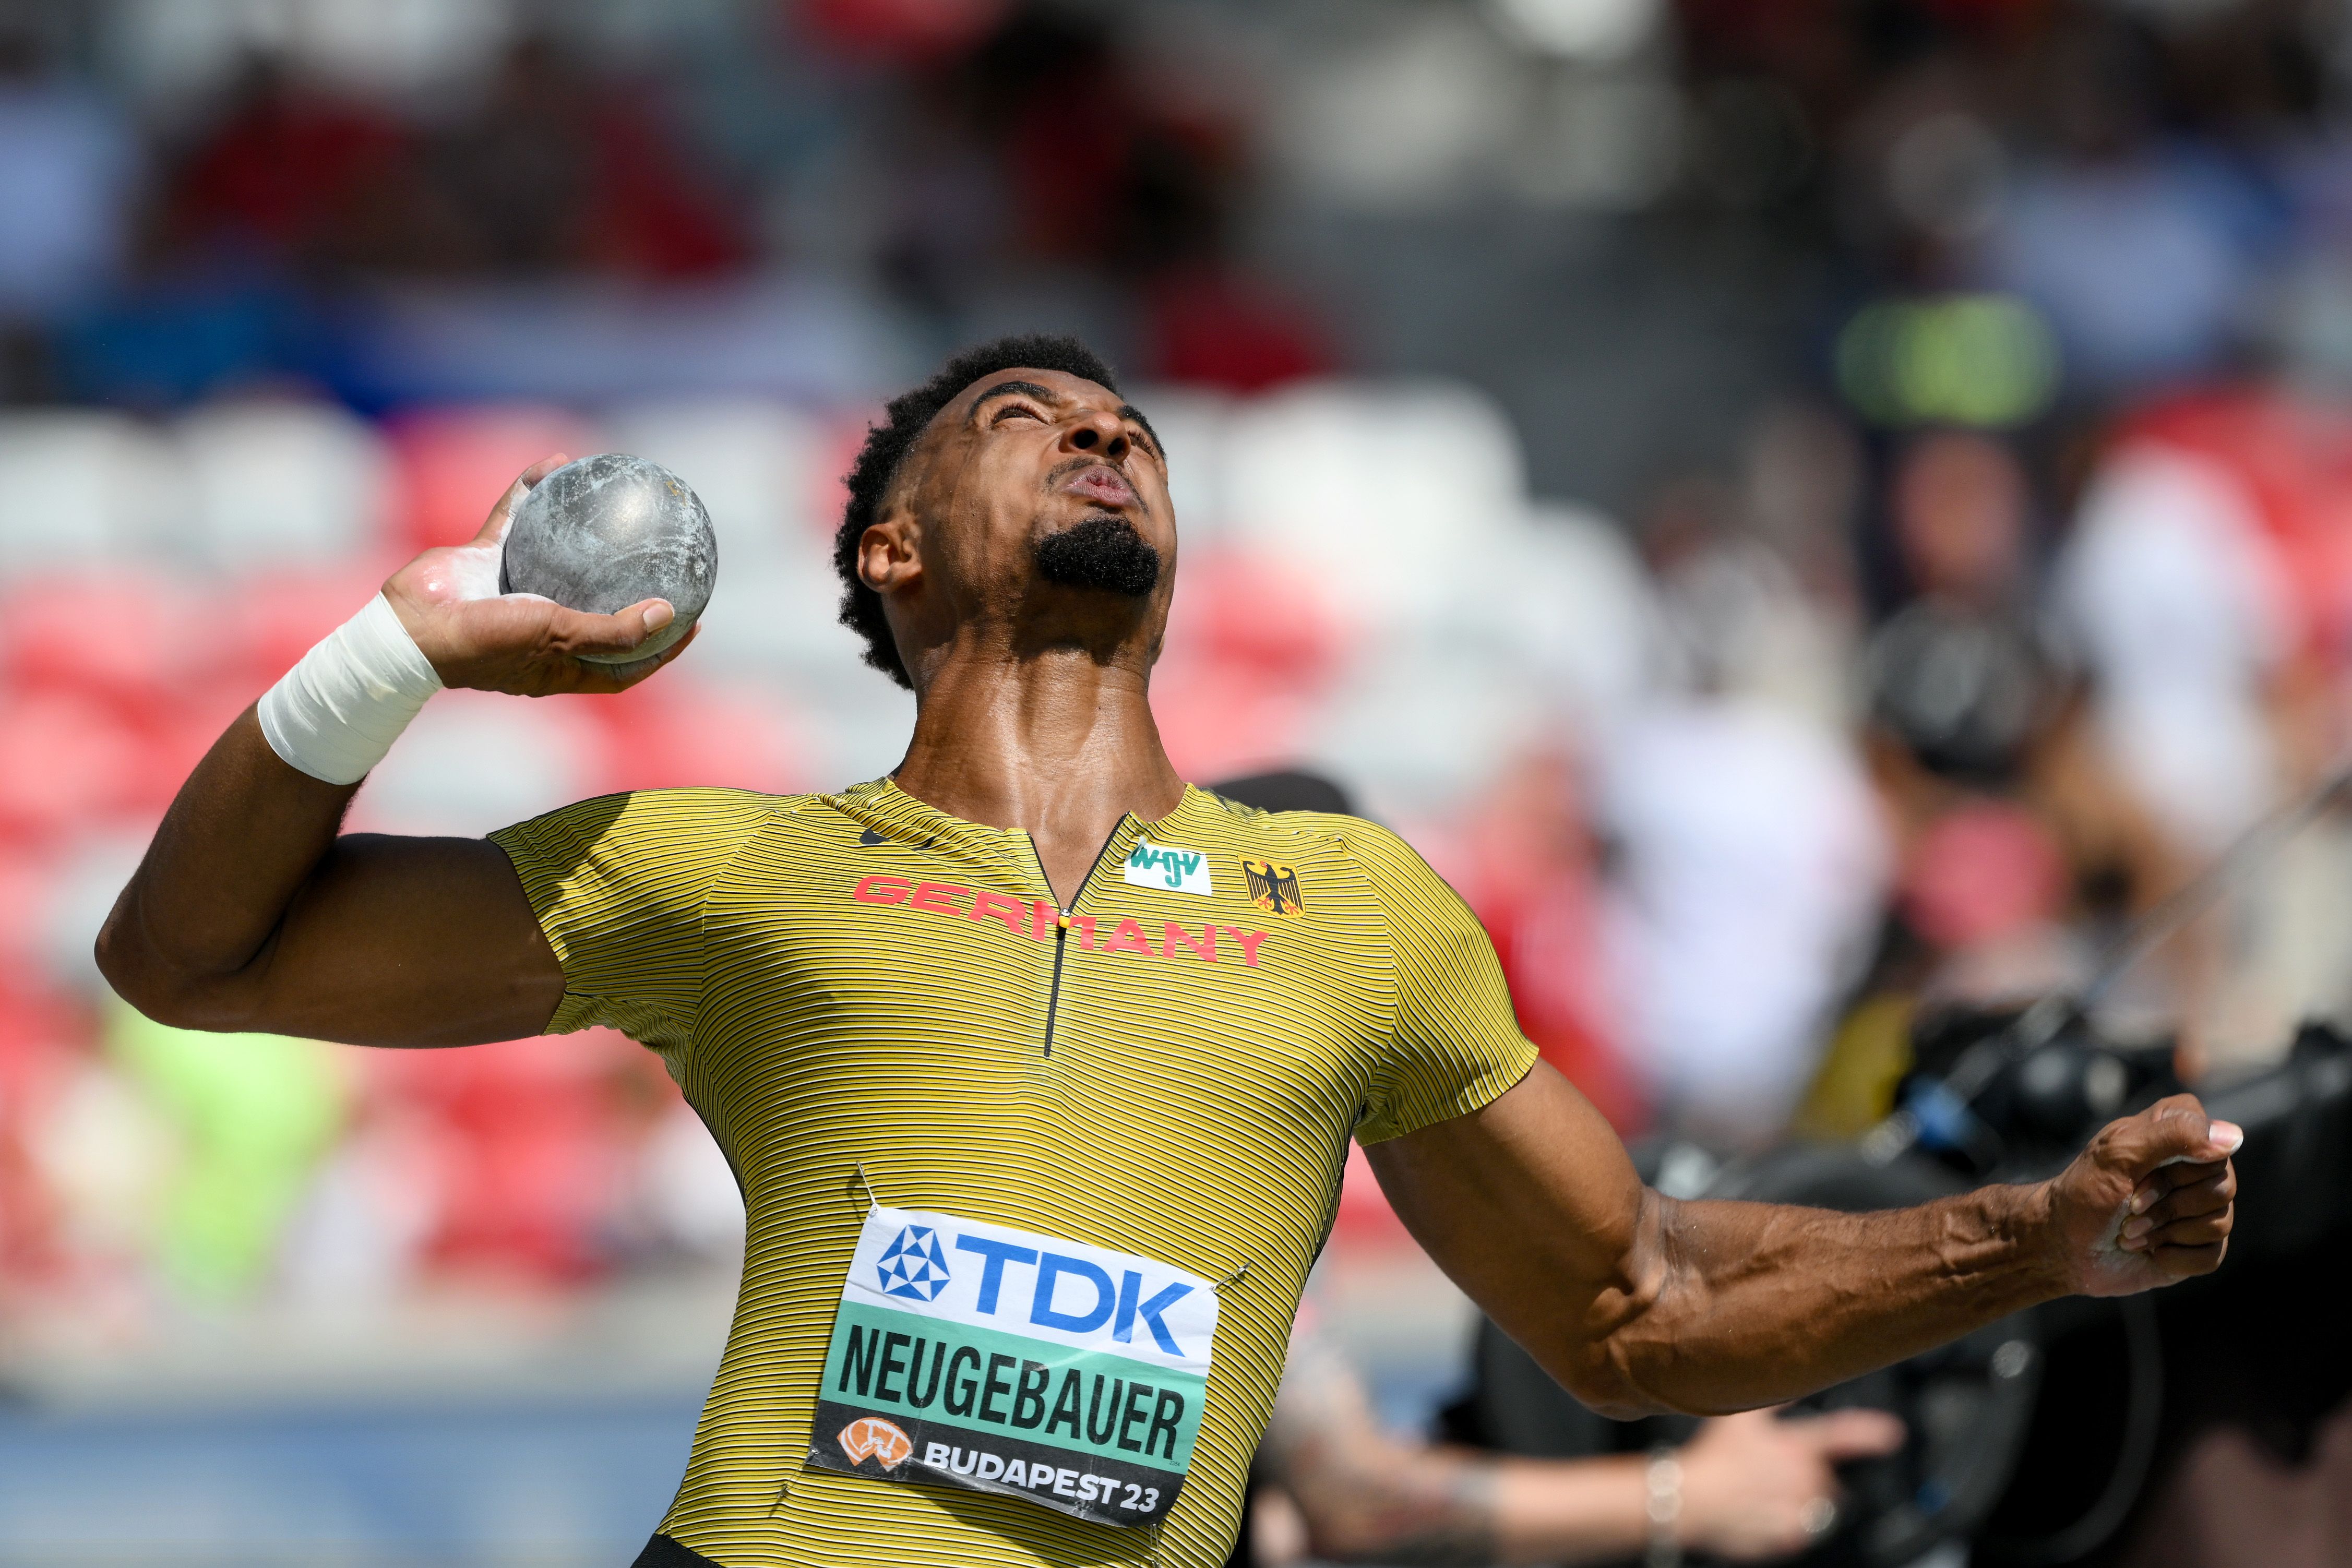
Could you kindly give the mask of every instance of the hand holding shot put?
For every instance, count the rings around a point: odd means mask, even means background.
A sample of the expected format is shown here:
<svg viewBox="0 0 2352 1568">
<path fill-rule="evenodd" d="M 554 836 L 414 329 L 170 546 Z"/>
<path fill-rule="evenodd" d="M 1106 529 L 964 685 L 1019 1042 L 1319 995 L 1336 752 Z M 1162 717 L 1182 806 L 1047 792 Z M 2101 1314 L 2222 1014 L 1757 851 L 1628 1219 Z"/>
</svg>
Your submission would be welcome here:
<svg viewBox="0 0 2352 1568">
<path fill-rule="evenodd" d="M 528 468 L 492 508 L 482 530 L 470 542 L 426 550 L 387 580 L 383 594 L 444 685 L 534 696 L 570 692 L 616 692 L 636 683 L 682 652 L 710 589 L 709 572 L 646 571 L 643 561 L 625 555 L 574 564 L 545 545 L 562 517 L 535 518 L 530 566 L 540 569 L 515 581 L 506 550 L 518 510 L 544 494 L 541 482 L 557 474 L 553 487 L 567 488 L 564 470 L 616 465 L 614 454 L 574 465 L 560 453 Z M 598 614 L 595 589 L 607 596 L 667 578 L 670 591 L 691 595 L 680 637 L 659 636 L 681 618 L 679 609 L 664 597 L 648 597 Z M 674 517 L 653 517 L 639 526 L 662 543 L 683 531 Z M 709 525 L 695 501 L 688 522 L 699 521 L 697 542 L 708 543 Z M 538 510 L 552 514 L 560 504 L 551 497 Z"/>
<path fill-rule="evenodd" d="M 744 1191 L 750 1231 L 737 1322 L 680 1489 L 641 1564 L 851 1563 L 876 1558 L 953 1566 L 1223 1562 L 1306 1276 L 1326 1232 L 1350 1136 L 1430 1255 L 1561 1384 L 1600 1410 L 1719 1414 L 1780 1403 L 1929 1348 L 2057 1294 L 2140 1291 L 2218 1267 L 2228 1241 L 2237 1133 L 2183 1095 L 2110 1126 L 2058 1177 L 1876 1214 L 1668 1198 L 1644 1186 L 1608 1124 L 1522 1037 L 1490 941 L 1456 894 L 1393 832 L 1341 813 L 1255 811 L 1186 784 L 1163 750 L 1148 699 L 1179 562 L 1166 452 L 1103 362 L 1075 340 L 1030 337 L 970 350 L 889 404 L 853 466 L 833 558 L 868 664 L 916 694 L 915 732 L 890 776 L 820 794 L 672 789 L 589 800 L 476 840 L 337 834 L 354 786 L 442 683 L 524 694 L 616 691 L 677 655 L 693 606 L 649 591 L 573 608 L 499 592 L 489 570 L 527 491 L 512 492 L 474 542 L 425 555 L 228 729 L 184 785 L 99 939 L 100 967 L 126 999 L 164 1022 L 391 1046 L 459 1045 L 607 1025 L 656 1049 L 722 1145 Z"/>
</svg>

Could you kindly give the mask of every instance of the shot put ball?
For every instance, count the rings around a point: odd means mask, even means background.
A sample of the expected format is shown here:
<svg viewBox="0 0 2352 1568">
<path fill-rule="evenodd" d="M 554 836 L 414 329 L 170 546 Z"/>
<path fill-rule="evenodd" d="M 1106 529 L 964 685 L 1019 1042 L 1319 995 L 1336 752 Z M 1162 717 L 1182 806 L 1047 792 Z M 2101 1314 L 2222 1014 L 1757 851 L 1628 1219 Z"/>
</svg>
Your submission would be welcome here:
<svg viewBox="0 0 2352 1568">
<path fill-rule="evenodd" d="M 683 638 L 705 609 L 715 582 L 717 553 L 714 528 L 701 501 L 683 481 L 660 465 L 630 455 L 609 453 L 577 459 L 548 473 L 516 506 L 502 549 L 500 591 L 533 593 L 582 612 L 609 614 L 652 597 L 670 602 L 677 619 L 638 647 L 621 653 L 581 655 L 589 662 L 625 665 L 656 655 Z"/>
</svg>

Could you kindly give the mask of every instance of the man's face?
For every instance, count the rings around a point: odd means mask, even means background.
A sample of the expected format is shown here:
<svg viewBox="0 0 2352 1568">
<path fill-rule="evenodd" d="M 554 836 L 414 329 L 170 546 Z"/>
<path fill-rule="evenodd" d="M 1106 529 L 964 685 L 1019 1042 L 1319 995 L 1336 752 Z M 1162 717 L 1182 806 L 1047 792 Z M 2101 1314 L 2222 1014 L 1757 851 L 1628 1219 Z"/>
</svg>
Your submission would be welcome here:
<svg viewBox="0 0 2352 1568">
<path fill-rule="evenodd" d="M 898 483 L 861 546 L 860 572 L 882 594 L 901 649 L 920 685 L 933 652 L 952 642 L 995 637 L 1015 653 L 1074 645 L 1101 659 L 1155 657 L 1171 588 L 1177 542 L 1163 454 L 1143 416 L 1108 388 L 1065 372 L 1015 368 L 977 379 L 936 416 L 909 455 Z"/>
</svg>

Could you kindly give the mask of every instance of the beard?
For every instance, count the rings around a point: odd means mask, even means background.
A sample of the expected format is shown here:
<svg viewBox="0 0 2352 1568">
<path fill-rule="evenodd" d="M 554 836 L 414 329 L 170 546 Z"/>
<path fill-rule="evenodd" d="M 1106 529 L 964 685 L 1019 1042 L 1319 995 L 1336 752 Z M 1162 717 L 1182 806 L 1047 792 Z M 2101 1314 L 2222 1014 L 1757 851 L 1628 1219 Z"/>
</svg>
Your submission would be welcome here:
<svg viewBox="0 0 2352 1568">
<path fill-rule="evenodd" d="M 1160 553 L 1122 517 L 1104 514 L 1086 517 L 1073 527 L 1036 541 L 1032 551 L 1040 576 L 1047 582 L 1067 587 L 1096 590 L 1135 599 L 1148 597 L 1157 586 L 1163 565 Z"/>
</svg>

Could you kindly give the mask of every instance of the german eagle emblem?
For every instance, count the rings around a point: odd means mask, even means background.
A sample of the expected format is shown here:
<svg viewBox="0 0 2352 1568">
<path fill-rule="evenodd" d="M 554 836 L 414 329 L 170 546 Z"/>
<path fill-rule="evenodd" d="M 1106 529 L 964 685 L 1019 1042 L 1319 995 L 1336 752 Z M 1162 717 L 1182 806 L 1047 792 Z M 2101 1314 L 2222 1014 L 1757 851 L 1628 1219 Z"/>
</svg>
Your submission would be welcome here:
<svg viewBox="0 0 2352 1568">
<path fill-rule="evenodd" d="M 1293 866 L 1281 862 L 1244 859 L 1242 863 L 1251 901 L 1259 908 L 1278 916 L 1297 916 L 1305 914 L 1297 872 Z"/>
</svg>

